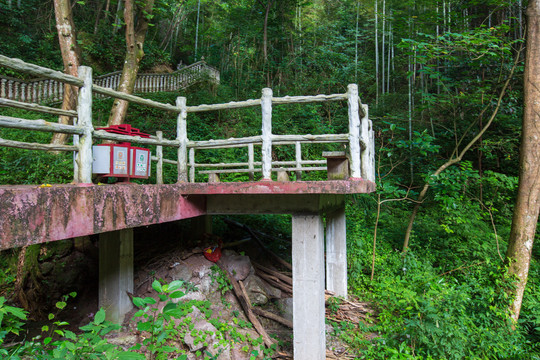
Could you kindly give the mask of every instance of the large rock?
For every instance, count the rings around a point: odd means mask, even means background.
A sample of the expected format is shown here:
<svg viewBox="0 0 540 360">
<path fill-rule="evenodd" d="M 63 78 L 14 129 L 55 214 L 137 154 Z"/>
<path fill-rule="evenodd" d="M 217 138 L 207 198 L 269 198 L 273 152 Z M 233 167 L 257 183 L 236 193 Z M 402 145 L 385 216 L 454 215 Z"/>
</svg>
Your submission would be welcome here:
<svg viewBox="0 0 540 360">
<path fill-rule="evenodd" d="M 175 266 L 170 270 L 169 275 L 174 280 L 179 280 L 190 281 L 192 277 L 193 271 L 189 266 L 182 262 L 180 263 L 174 264 L 177 266 Z"/>
<path fill-rule="evenodd" d="M 264 357 L 263 353 L 264 345 L 262 344 L 254 347 L 251 345 L 253 340 L 257 339 L 261 336 L 254 330 L 250 329 L 237 328 L 237 332 L 242 338 L 238 339 L 234 339 L 233 344 L 230 350 L 231 359 L 240 360 L 250 360 L 254 359 L 252 356 L 252 351 L 255 350 L 258 355 L 254 358 L 258 359 L 262 359 Z M 230 334 L 228 336 L 230 339 Z"/>
<path fill-rule="evenodd" d="M 293 299 L 291 298 L 281 298 L 283 299 L 278 299 L 276 303 L 281 313 L 281 316 L 290 321 L 293 321 Z"/>
<path fill-rule="evenodd" d="M 233 276 L 237 281 L 242 281 L 248 277 L 254 270 L 251 264 L 249 257 L 247 256 L 240 255 L 235 252 L 231 250 L 224 250 L 221 262 L 224 266 Z"/>
<path fill-rule="evenodd" d="M 238 358 L 232 357 L 231 358 L 231 353 L 229 344 L 222 344 L 221 345 L 219 341 L 214 341 L 213 343 L 209 344 L 209 346 L 204 350 L 207 352 L 211 354 L 212 355 L 212 359 L 221 360 L 231 360 L 231 359 L 235 360 Z"/>
<path fill-rule="evenodd" d="M 215 342 L 217 329 L 213 325 L 203 320 L 195 322 L 192 330 L 187 332 L 184 338 L 184 342 L 189 348 L 193 352 L 202 349 Z"/>
<path fill-rule="evenodd" d="M 262 280 L 257 276 L 252 274 L 247 277 L 244 283 L 250 301 L 252 305 L 263 305 L 267 303 L 269 299 L 265 286 Z"/>
</svg>

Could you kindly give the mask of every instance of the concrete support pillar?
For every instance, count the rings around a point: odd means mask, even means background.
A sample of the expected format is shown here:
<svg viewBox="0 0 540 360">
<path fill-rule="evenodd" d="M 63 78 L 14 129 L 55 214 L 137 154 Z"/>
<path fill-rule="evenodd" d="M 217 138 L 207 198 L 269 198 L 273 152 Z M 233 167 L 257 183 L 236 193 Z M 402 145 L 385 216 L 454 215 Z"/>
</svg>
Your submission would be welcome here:
<svg viewBox="0 0 540 360">
<path fill-rule="evenodd" d="M 131 310 L 133 305 L 126 292 L 133 293 L 133 260 L 134 256 L 133 243 L 133 228 L 99 234 L 99 307 L 103 307 L 106 311 L 106 319 L 118 324 L 121 324 L 126 313 Z"/>
<path fill-rule="evenodd" d="M 302 215 L 292 215 L 292 248 L 293 282 L 293 326 L 294 360 L 324 360 L 326 356 L 324 283 L 324 231 L 322 219 L 318 214 Z"/>
<path fill-rule="evenodd" d="M 345 207 L 326 215 L 326 289 L 333 292 L 338 296 L 347 297 L 347 258 L 346 235 L 346 224 Z"/>
</svg>

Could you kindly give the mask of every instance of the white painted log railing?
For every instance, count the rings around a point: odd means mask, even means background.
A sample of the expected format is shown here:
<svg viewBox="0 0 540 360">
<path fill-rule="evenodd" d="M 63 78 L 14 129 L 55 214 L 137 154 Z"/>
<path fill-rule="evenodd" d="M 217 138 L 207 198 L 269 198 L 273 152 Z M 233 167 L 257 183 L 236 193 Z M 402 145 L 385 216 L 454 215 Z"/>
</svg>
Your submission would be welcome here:
<svg viewBox="0 0 540 360">
<path fill-rule="evenodd" d="M 0 116 L 0 127 L 67 133 L 74 136 L 73 145 L 54 145 L 22 142 L 0 139 L 0 146 L 37 150 L 74 151 L 74 181 L 91 184 L 92 150 L 93 139 L 120 141 L 156 146 L 156 157 L 152 157 L 157 163 L 157 183 L 163 183 L 163 163 L 173 164 L 177 166 L 177 182 L 194 181 L 197 168 L 210 168 L 218 170 L 204 170 L 199 173 L 249 173 L 252 179 L 255 172 L 262 172 L 262 180 L 271 180 L 272 171 L 284 169 L 297 172 L 326 169 L 324 160 L 302 160 L 302 143 L 340 143 L 348 145 L 351 178 L 360 178 L 375 181 L 374 162 L 374 135 L 371 122 L 368 117 L 368 108 L 359 101 L 357 85 L 349 84 L 347 93 L 330 95 L 273 97 L 271 89 L 263 89 L 261 99 L 257 99 L 221 104 L 187 106 L 185 97 L 178 97 L 175 105 L 161 103 L 136 96 L 123 93 L 92 83 L 92 68 L 81 66 L 79 70 L 79 78 L 56 71 L 0 55 L 0 66 L 5 66 L 23 72 L 80 87 L 77 111 L 69 111 L 6 99 L 0 99 L 0 106 L 11 106 L 46 113 L 76 117 L 75 125 L 65 125 L 38 120 L 28 120 L 4 116 Z M 102 130 L 94 130 L 92 123 L 92 92 L 102 95 L 118 98 L 160 109 L 177 113 L 177 135 L 175 139 L 164 139 L 162 134 L 159 130 L 156 137 L 144 138 L 109 133 Z M 272 135 L 272 106 L 283 104 L 348 100 L 349 130 L 348 134 L 300 135 Z M 260 106 L 262 114 L 262 135 L 249 137 L 199 141 L 190 141 L 187 136 L 188 113 L 248 107 Z M 207 149 L 221 149 L 245 146 L 248 152 L 248 162 L 205 164 L 195 164 L 195 151 Z M 295 145 L 295 159 L 288 161 L 272 161 L 272 147 L 282 145 Z M 177 160 L 163 159 L 162 146 L 177 148 Z M 261 146 L 261 161 L 255 161 L 254 146 Z"/>
<path fill-rule="evenodd" d="M 168 74 L 162 74 L 144 73 L 138 74 L 135 89 L 135 93 L 145 93 L 175 91 L 184 89 L 206 78 L 216 83 L 220 82 L 220 75 L 219 71 L 208 65 L 203 60 Z M 62 82 L 54 79 L 49 79 L 39 78 L 31 80 L 24 80 L 8 77 L 0 76 L 0 98 L 29 103 L 52 103 L 62 101 L 63 98 L 64 86 Z M 117 89 L 120 81 L 121 71 L 94 77 L 94 84 L 106 88 L 113 89 Z M 103 94 L 99 97 L 105 97 Z"/>
</svg>

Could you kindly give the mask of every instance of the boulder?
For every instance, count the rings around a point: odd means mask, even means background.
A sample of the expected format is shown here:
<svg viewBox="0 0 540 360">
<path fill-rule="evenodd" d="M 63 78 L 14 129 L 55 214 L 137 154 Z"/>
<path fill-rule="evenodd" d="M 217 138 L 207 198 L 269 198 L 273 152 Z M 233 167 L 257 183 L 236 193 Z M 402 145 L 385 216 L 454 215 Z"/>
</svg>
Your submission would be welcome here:
<svg viewBox="0 0 540 360">
<path fill-rule="evenodd" d="M 265 286 L 262 280 L 257 276 L 252 274 L 247 277 L 244 283 L 250 301 L 252 305 L 263 305 L 267 303 L 269 299 Z"/>
<path fill-rule="evenodd" d="M 254 273 L 254 270 L 251 264 L 249 257 L 247 256 L 240 255 L 235 252 L 231 250 L 223 250 L 223 256 L 221 261 L 224 266 L 233 276 L 237 281 L 242 281 L 246 279 L 251 273 Z"/>
</svg>

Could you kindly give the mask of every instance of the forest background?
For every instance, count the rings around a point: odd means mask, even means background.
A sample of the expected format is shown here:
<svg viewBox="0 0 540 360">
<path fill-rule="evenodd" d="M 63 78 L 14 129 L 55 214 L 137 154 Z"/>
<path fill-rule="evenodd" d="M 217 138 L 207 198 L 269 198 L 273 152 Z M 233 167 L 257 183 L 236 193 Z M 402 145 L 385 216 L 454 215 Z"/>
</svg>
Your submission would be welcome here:
<svg viewBox="0 0 540 360">
<path fill-rule="evenodd" d="M 347 207 L 349 293 L 374 303 L 379 312 L 375 322 L 355 329 L 343 327 L 339 335 L 366 358 L 427 359 L 527 359 L 540 357 L 540 252 L 534 247 L 519 320 L 514 324 L 510 312 L 516 280 L 508 274 L 505 260 L 518 181 L 520 136 L 524 107 L 523 90 L 525 19 L 523 2 L 516 0 L 335 0 L 216 0 L 154 1 L 152 11 L 138 13 L 149 21 L 140 71 L 147 72 L 195 62 L 201 58 L 221 71 L 221 85 L 200 84 L 182 92 L 189 104 L 218 103 L 259 97 L 262 87 L 272 87 L 275 96 L 344 93 L 348 83 L 358 83 L 362 102 L 368 104 L 376 133 L 377 192 L 369 196 L 350 196 Z M 64 69 L 52 1 L 0 0 L 0 54 L 59 70 Z M 93 67 L 96 75 L 123 69 L 126 45 L 122 0 L 83 0 L 70 3 L 81 64 Z M 69 157 L 0 149 L 0 184 L 70 182 Z M 274 133 L 340 133 L 348 124 L 341 104 L 329 103 L 274 109 Z M 190 115 L 188 122 L 189 139 L 197 140 L 256 135 L 260 128 L 260 113 L 247 109 Z M 126 121 L 148 133 L 164 128 L 165 136 L 174 137 L 174 119 L 134 106 L 127 113 Z M 16 251 L 2 254 L 2 296 L 12 291 L 16 281 Z M 289 217 L 251 218 L 259 227 L 289 232 Z M 113 101 L 97 100 L 94 117 L 106 124 Z M 158 93 L 146 97 L 173 104 L 177 94 Z M 2 132 L 2 136 L 24 140 L 31 135 L 20 131 Z M 21 76 L 1 67 L 1 76 Z M 379 335 L 370 341 L 363 335 L 369 332 Z M 275 151 L 276 161 L 286 154 Z M 223 155 L 233 159 L 238 155 L 232 152 Z M 3 114 L 13 114 L 15 110 L 3 110 Z M 143 9 L 145 1 L 134 4 Z"/>
</svg>

